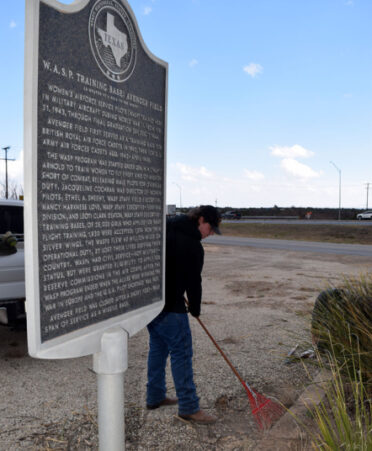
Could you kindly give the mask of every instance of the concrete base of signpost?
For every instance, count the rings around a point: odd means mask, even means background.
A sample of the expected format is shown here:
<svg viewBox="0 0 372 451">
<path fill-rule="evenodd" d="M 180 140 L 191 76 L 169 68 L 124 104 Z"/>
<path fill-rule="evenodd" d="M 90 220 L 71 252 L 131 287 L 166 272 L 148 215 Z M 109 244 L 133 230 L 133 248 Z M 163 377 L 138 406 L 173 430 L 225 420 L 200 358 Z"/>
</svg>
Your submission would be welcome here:
<svg viewBox="0 0 372 451">
<path fill-rule="evenodd" d="M 117 327 L 108 330 L 102 335 L 101 342 L 101 351 L 93 355 L 93 368 L 97 375 L 98 383 L 98 417 L 99 439 L 99 451 L 124 451 L 125 447 L 124 414 L 124 373 L 128 366 L 127 350 L 128 346 L 128 334 L 124 329 Z"/>
</svg>

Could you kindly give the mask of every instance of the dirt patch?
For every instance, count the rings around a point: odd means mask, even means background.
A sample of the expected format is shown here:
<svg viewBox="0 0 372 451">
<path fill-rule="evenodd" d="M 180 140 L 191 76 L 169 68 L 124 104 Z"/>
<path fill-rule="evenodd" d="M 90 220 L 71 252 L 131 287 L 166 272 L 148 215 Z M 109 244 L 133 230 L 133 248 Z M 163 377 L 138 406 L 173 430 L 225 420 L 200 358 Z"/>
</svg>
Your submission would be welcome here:
<svg viewBox="0 0 372 451">
<path fill-rule="evenodd" d="M 290 296 L 288 284 L 284 283 L 278 283 L 263 281 L 237 281 L 227 285 L 226 288 L 231 291 L 233 295 L 241 295 L 246 297 L 247 301 L 245 304 L 239 303 L 234 304 L 240 308 L 261 307 L 259 308 L 270 306 L 276 303 L 278 299 L 282 298 L 284 299 Z"/>
<path fill-rule="evenodd" d="M 292 283 L 292 278 L 284 282 L 250 281 L 238 281 L 230 282 L 225 285 L 225 289 L 231 292 L 232 296 L 245 296 L 246 301 L 232 302 L 231 305 L 239 309 L 256 308 L 269 308 L 282 307 L 286 312 L 293 311 L 302 303 L 298 301 L 308 301 L 310 296 L 300 295 L 292 295 L 295 289 L 297 293 L 296 285 Z M 314 287 L 302 287 L 297 290 L 311 294 L 312 299 L 313 295 L 319 292 L 319 289 Z M 307 304 L 307 312 L 311 311 L 312 305 Z M 282 270 L 286 268 L 281 267 Z"/>
<path fill-rule="evenodd" d="M 244 379 L 259 392 L 281 402 L 287 407 L 292 406 L 309 382 L 308 373 L 315 374 L 317 370 L 313 363 L 297 361 L 286 365 L 286 355 L 297 343 L 301 351 L 310 347 L 309 318 L 316 295 L 329 282 L 338 283 L 343 275 L 353 275 L 372 270 L 371 259 L 350 256 L 314 255 L 304 257 L 301 253 L 222 246 L 206 245 L 203 278 L 203 301 L 201 318 Z M 0 449 L 13 450 L 35 449 L 84 450 L 97 450 L 97 383 L 95 374 L 91 371 L 92 357 L 54 361 L 31 359 L 26 354 L 26 334 L 0 327 L 0 355 L 2 394 L 0 401 Z M 247 395 L 236 377 L 195 320 L 190 318 L 194 347 L 194 374 L 202 408 L 218 417 L 218 423 L 210 426 L 198 426 L 187 424 L 177 419 L 177 407 L 168 407 L 149 411 L 145 410 L 146 367 L 148 340 L 147 330 L 143 330 L 129 339 L 129 367 L 125 374 L 126 450 L 162 450 L 193 451 L 258 450 L 263 436 L 255 424 Z M 308 440 L 291 439 L 291 449 L 306 449 Z M 170 369 L 167 368 L 168 394 L 175 396 Z M 304 430 L 301 437 L 307 437 Z"/>
<path fill-rule="evenodd" d="M 67 418 L 60 422 L 42 424 L 40 430 L 24 437 L 25 440 L 30 441 L 34 444 L 34 449 L 43 450 L 55 449 L 64 450 L 76 449 L 77 450 L 97 450 L 96 438 L 98 431 L 98 426 L 94 415 L 88 411 L 84 413 L 73 413 L 70 418 Z"/>
<path fill-rule="evenodd" d="M 240 338 L 228 337 L 220 341 L 220 344 L 238 344 L 241 340 L 238 339 Z"/>
</svg>

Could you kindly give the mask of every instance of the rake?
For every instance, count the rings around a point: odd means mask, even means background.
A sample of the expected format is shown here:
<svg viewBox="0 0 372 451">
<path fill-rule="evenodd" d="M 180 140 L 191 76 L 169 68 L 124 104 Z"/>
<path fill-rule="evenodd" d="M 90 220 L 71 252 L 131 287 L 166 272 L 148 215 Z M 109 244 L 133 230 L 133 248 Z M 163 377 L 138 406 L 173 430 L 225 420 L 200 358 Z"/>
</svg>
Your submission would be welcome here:
<svg viewBox="0 0 372 451">
<path fill-rule="evenodd" d="M 250 404 L 252 414 L 254 417 L 260 430 L 268 429 L 285 413 L 285 409 L 283 406 L 259 393 L 247 384 L 230 361 L 224 352 L 217 343 L 202 321 L 197 316 L 197 320 L 206 333 L 222 356 L 238 379 L 247 393 Z M 188 305 L 187 301 L 184 302 Z"/>
</svg>

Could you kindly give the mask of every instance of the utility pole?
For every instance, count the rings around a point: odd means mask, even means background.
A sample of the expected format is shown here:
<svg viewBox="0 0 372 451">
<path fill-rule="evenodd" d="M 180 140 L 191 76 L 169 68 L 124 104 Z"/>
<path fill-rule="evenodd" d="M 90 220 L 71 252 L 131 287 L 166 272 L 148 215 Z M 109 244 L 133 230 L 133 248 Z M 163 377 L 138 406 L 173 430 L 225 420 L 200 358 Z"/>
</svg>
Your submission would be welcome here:
<svg viewBox="0 0 372 451">
<path fill-rule="evenodd" d="M 371 182 L 367 182 L 366 184 L 365 182 L 367 194 L 366 199 L 366 210 L 368 210 L 368 206 L 369 190 L 369 186 Z"/>
<path fill-rule="evenodd" d="M 6 179 L 5 188 L 5 198 L 8 199 L 8 167 L 7 162 L 10 161 L 16 161 L 13 159 L 9 159 L 7 155 L 8 152 L 10 148 L 10 146 L 6 146 L 1 149 L 5 151 L 5 158 L 0 158 L 0 159 L 5 160 L 5 175 Z"/>
<path fill-rule="evenodd" d="M 181 186 L 174 182 L 173 183 L 179 188 L 180 194 L 180 209 L 182 209 L 182 190 Z"/>
<path fill-rule="evenodd" d="M 342 219 L 341 218 L 341 171 L 331 160 L 330 162 L 336 169 L 339 173 L 339 203 L 338 220 Z"/>
</svg>

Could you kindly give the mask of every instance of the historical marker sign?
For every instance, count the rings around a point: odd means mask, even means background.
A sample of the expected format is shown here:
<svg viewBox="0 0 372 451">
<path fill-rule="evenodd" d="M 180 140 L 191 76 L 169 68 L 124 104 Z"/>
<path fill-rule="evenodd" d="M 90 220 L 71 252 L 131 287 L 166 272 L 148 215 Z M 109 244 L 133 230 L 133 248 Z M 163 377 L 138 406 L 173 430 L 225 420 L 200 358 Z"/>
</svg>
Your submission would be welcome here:
<svg viewBox="0 0 372 451">
<path fill-rule="evenodd" d="M 25 125 L 25 212 L 26 286 L 29 345 L 30 354 L 39 357 L 61 357 L 89 354 L 97 351 L 100 335 L 109 326 L 119 324 L 132 333 L 140 329 L 162 308 L 164 287 L 164 204 L 167 78 L 167 65 L 149 52 L 142 39 L 132 11 L 125 0 L 82 0 L 72 5 L 62 5 L 53 0 L 28 0 L 26 6 Z"/>
</svg>

